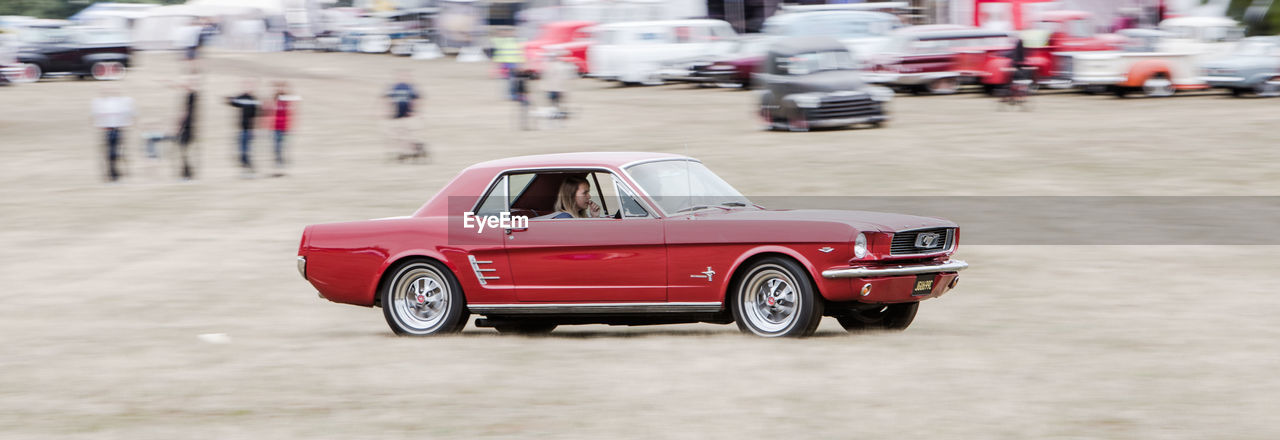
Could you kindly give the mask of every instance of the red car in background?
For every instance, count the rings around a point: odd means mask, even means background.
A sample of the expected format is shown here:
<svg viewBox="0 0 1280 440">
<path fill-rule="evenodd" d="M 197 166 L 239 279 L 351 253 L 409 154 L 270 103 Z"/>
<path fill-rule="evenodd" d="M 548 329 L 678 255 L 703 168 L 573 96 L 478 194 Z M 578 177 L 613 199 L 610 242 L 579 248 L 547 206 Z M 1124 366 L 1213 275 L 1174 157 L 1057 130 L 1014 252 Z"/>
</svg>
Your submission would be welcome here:
<svg viewBox="0 0 1280 440">
<path fill-rule="evenodd" d="M 1090 12 L 1062 10 L 1041 12 L 1033 19 L 1030 29 L 1021 32 L 1025 49 L 1025 65 L 1033 70 L 1035 83 L 1053 86 L 1068 86 L 1066 82 L 1052 80 L 1055 71 L 1060 70 L 1052 53 L 1067 51 L 1095 51 L 1118 50 L 1124 38 L 1111 34 L 1097 34 Z M 962 53 L 958 60 L 960 70 L 973 72 L 972 76 L 989 91 L 1008 82 L 1013 70 L 1012 62 L 1006 53 L 983 51 Z"/>
<path fill-rule="evenodd" d="M 537 155 L 484 162 L 465 169 L 416 212 L 409 216 L 306 226 L 296 258 L 301 275 L 329 301 L 362 306 L 381 306 L 386 321 L 396 334 L 419 336 L 460 332 L 472 313 L 485 316 L 475 324 L 504 332 L 547 333 L 559 325 L 597 323 L 623 325 L 706 322 L 725 324 L 736 322 L 742 331 L 766 337 L 810 335 L 824 316 L 833 316 L 847 329 L 905 329 L 913 320 L 920 301 L 948 293 L 967 264 L 950 258 L 957 248 L 958 227 L 948 220 L 908 215 L 822 209 L 770 210 L 754 204 L 696 159 L 671 154 L 614 152 Z M 579 218 L 567 217 L 557 200 L 580 206 Z M 589 203 L 598 214 L 587 214 Z"/>
<path fill-rule="evenodd" d="M 546 24 L 542 27 L 538 36 L 524 44 L 525 68 L 536 72 L 541 72 L 542 67 L 546 60 L 546 55 L 549 50 L 554 50 L 564 52 L 569 61 L 576 65 L 580 74 L 588 74 L 587 49 L 591 43 L 591 36 L 587 29 L 597 23 L 586 21 L 561 21 Z"/>
<path fill-rule="evenodd" d="M 979 29 L 965 26 L 951 25 L 922 25 L 895 30 L 885 50 L 873 58 L 870 71 L 863 75 L 866 81 L 918 93 L 945 94 L 954 93 L 962 83 L 971 81 L 982 72 L 964 68 L 960 63 L 960 54 L 979 54 L 986 56 L 1007 52 L 1014 43 L 1010 32 Z"/>
</svg>

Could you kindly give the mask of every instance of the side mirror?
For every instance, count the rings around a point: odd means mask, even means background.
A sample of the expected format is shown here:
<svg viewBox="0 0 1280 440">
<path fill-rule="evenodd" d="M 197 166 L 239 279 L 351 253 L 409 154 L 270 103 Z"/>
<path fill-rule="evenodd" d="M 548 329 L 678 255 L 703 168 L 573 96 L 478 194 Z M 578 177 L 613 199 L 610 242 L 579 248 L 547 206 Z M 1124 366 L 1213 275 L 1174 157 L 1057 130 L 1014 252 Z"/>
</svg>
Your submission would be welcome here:
<svg viewBox="0 0 1280 440">
<path fill-rule="evenodd" d="M 615 213 L 612 217 L 614 218 L 612 219 L 618 220 L 622 219 L 623 213 L 622 214 L 622 210 L 620 207 Z"/>
</svg>

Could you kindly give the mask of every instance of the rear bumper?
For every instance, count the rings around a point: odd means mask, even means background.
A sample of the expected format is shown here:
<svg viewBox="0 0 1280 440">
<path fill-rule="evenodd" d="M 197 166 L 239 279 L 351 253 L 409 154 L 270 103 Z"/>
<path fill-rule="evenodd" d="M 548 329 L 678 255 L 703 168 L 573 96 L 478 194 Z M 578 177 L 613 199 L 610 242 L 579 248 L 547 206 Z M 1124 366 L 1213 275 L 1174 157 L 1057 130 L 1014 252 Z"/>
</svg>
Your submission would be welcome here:
<svg viewBox="0 0 1280 440">
<path fill-rule="evenodd" d="M 1211 87 L 1234 88 L 1239 87 L 1246 87 L 1246 78 L 1242 77 L 1214 76 L 1205 76 L 1199 78 L 1201 82 L 1208 84 Z"/>
</svg>

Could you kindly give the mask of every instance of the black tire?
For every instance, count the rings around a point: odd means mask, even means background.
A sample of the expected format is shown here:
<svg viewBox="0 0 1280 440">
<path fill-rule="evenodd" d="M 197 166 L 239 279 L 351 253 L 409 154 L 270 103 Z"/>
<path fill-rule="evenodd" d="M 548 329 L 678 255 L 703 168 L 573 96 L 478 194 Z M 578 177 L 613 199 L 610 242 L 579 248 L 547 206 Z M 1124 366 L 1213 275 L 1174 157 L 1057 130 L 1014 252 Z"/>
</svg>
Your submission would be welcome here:
<svg viewBox="0 0 1280 440">
<path fill-rule="evenodd" d="M 1245 90 L 1241 88 L 1230 88 L 1230 92 L 1233 97 L 1240 97 L 1244 96 L 1244 94 Z"/>
<path fill-rule="evenodd" d="M 805 337 L 814 333 L 823 315 L 823 301 L 809 275 L 803 266 L 792 260 L 780 257 L 766 257 L 746 267 L 730 286 L 731 311 L 740 331 L 764 337 Z"/>
<path fill-rule="evenodd" d="M 1126 98 L 1129 91 L 1127 87 L 1116 86 L 1112 88 L 1112 92 L 1116 98 Z"/>
<path fill-rule="evenodd" d="M 837 317 L 839 322 L 847 331 L 852 332 L 871 330 L 904 330 L 910 326 L 918 310 L 919 302 L 913 302 L 887 305 L 859 312 L 855 312 Z"/>
<path fill-rule="evenodd" d="M 551 333 L 558 325 L 554 323 L 532 322 L 512 322 L 508 323 L 495 324 L 494 327 L 499 333 L 506 334 L 531 335 L 543 335 Z"/>
<path fill-rule="evenodd" d="M 379 294 L 385 320 L 395 334 L 405 336 L 426 336 L 460 332 L 465 326 L 469 315 L 464 294 L 454 275 L 442 264 L 434 260 L 416 259 L 401 263 L 389 270 L 380 287 Z"/>
</svg>

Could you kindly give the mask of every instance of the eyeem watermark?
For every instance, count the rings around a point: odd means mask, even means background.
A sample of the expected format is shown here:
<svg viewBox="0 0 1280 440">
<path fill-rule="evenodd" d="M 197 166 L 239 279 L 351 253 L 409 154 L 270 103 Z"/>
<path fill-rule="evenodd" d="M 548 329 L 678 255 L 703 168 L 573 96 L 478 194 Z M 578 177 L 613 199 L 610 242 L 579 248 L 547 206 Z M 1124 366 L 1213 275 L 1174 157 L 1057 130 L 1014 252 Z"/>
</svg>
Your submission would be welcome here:
<svg viewBox="0 0 1280 440">
<path fill-rule="evenodd" d="M 466 229 L 476 229 L 477 234 L 481 233 L 486 229 L 500 228 L 505 229 L 524 229 L 528 228 L 528 217 L 520 215 L 513 215 L 508 212 L 502 212 L 498 215 L 482 216 L 478 216 L 473 212 L 465 212 L 463 216 L 463 227 Z"/>
</svg>

